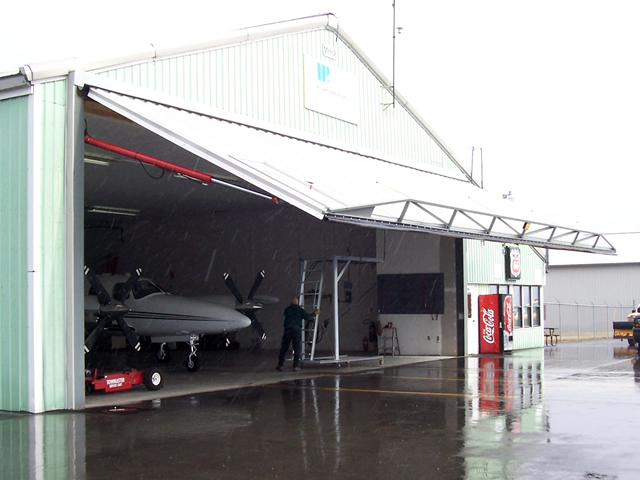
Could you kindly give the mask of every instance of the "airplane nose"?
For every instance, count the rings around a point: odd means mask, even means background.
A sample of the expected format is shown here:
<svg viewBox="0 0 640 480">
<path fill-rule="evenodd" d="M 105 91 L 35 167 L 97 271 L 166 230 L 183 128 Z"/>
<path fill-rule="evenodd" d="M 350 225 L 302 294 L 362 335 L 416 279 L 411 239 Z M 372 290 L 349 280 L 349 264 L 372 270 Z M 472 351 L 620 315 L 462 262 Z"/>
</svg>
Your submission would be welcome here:
<svg viewBox="0 0 640 480">
<path fill-rule="evenodd" d="M 249 327 L 251 324 L 251 319 L 246 316 L 238 311 L 229 309 L 225 309 L 225 313 L 227 317 L 234 325 L 238 329 Z"/>
<path fill-rule="evenodd" d="M 239 319 L 239 323 L 240 321 L 242 326 L 239 328 L 245 328 L 250 326 L 251 325 L 251 321 L 249 318 L 242 314 L 238 312 L 241 319 Z"/>
</svg>

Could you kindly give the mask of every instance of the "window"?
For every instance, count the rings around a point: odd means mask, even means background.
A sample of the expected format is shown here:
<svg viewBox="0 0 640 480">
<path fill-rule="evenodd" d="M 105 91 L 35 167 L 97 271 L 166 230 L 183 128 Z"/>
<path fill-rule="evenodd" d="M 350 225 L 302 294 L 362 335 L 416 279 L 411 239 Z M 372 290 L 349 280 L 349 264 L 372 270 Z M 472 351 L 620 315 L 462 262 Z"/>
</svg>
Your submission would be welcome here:
<svg viewBox="0 0 640 480">
<path fill-rule="evenodd" d="M 444 314 L 444 273 L 430 273 L 428 274 L 396 274 L 378 275 L 378 312 L 382 314 Z"/>
<path fill-rule="evenodd" d="M 514 285 L 510 287 L 513 303 L 513 318 L 514 328 L 523 328 L 541 326 L 540 290 L 540 286 L 524 286 Z M 489 294 L 509 294 L 510 285 L 489 285 Z"/>
<path fill-rule="evenodd" d="M 522 313 L 523 327 L 531 327 L 532 325 L 531 298 L 531 292 L 530 287 L 522 287 Z"/>
<path fill-rule="evenodd" d="M 531 287 L 532 307 L 532 320 L 533 326 L 541 326 L 540 309 L 540 287 L 534 286 Z"/>
<path fill-rule="evenodd" d="M 147 280 L 142 280 L 144 281 L 140 281 L 134 286 L 133 291 L 134 298 L 139 299 L 143 298 L 149 295 L 159 293 L 163 293 L 162 289 L 161 289 L 153 283 Z"/>
<path fill-rule="evenodd" d="M 522 323 L 522 310 L 521 287 L 519 286 L 514 286 L 512 294 L 513 302 L 513 307 L 514 309 L 513 314 L 514 328 L 522 328 L 523 324 Z"/>
<path fill-rule="evenodd" d="M 507 285 L 489 285 L 489 294 L 509 294 L 509 286 Z"/>
</svg>

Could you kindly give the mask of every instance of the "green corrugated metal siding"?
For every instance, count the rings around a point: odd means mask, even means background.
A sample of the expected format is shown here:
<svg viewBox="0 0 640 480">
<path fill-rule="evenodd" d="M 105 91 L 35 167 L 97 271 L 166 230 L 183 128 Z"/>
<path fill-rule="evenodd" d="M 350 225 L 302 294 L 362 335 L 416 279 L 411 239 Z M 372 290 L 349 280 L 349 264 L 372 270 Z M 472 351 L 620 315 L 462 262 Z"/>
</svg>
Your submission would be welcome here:
<svg viewBox="0 0 640 480">
<path fill-rule="evenodd" d="M 42 247 L 42 293 L 43 305 L 42 331 L 43 384 L 43 399 L 45 411 L 65 408 L 66 365 L 65 308 L 65 197 L 65 135 L 66 113 L 66 80 L 61 80 L 43 84 L 38 96 L 42 112 L 41 121 L 42 195 L 42 214 L 41 237 Z"/>
<path fill-rule="evenodd" d="M 514 350 L 523 349 L 542 347 L 544 346 L 544 332 L 543 327 L 530 327 L 526 328 L 518 328 L 514 329 L 513 346 Z"/>
<path fill-rule="evenodd" d="M 545 269 L 544 262 L 527 246 L 520 246 L 522 271 L 520 280 L 506 280 L 505 270 L 505 256 L 503 252 L 503 244 L 495 242 L 465 239 L 465 274 L 467 285 L 477 285 L 479 294 L 489 294 L 489 285 L 534 285 L 543 286 L 545 279 L 544 273 Z M 536 327 L 514 328 L 513 345 L 514 350 L 542 347 L 544 343 L 543 327 L 544 323 L 544 310 L 542 307 L 540 311 L 542 318 L 542 326 Z M 544 305 L 544 292 L 541 291 L 540 305 Z"/>
<path fill-rule="evenodd" d="M 27 204 L 28 100 L 26 96 L 0 101 L 0 163 L 2 170 L 0 177 L 0 265 L 0 336 L 2 343 L 0 350 L 0 410 L 28 411 L 27 275 Z"/>
<path fill-rule="evenodd" d="M 466 259 L 465 263 L 467 284 L 502 284 L 525 285 L 544 285 L 544 263 L 528 246 L 520 245 L 522 271 L 520 280 L 505 280 L 505 256 L 503 252 L 503 244 L 495 242 L 465 239 L 465 245 Z"/>
<path fill-rule="evenodd" d="M 351 143 L 357 146 L 444 168 L 452 172 L 458 169 L 440 147 L 400 104 L 384 107 L 392 102 L 391 95 L 354 53 L 331 31 L 323 29 L 302 33 L 293 34 L 197 53 L 118 68 L 100 73 L 108 78 L 176 96 L 180 98 L 321 136 L 337 141 Z M 306 54 L 356 75 L 359 81 L 360 105 L 360 123 L 355 125 L 304 108 L 304 88 L 303 59 Z M 337 49 L 337 61 L 322 57 L 322 43 L 335 45 Z"/>
</svg>

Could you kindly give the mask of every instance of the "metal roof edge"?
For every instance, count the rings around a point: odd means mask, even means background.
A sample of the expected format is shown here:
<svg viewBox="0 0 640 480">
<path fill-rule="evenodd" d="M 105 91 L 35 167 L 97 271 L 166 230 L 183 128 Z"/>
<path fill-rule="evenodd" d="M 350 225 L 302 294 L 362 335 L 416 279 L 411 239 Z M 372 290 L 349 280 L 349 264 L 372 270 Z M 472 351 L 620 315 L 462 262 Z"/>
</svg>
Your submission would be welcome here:
<svg viewBox="0 0 640 480">
<path fill-rule="evenodd" d="M 577 268 L 598 267 L 604 267 L 635 266 L 640 265 L 640 262 L 623 262 L 619 263 L 613 262 L 602 262 L 598 263 L 588 263 L 566 264 L 549 264 L 548 266 L 549 270 L 554 269 L 565 269 L 579 267 Z"/>
<path fill-rule="evenodd" d="M 10 90 L 21 89 L 31 85 L 26 80 L 23 75 L 19 74 L 17 71 L 12 74 L 8 74 L 4 76 L 0 76 L 0 92 Z"/>
<path fill-rule="evenodd" d="M 115 55 L 111 54 L 99 56 L 82 58 L 68 58 L 50 62 L 27 64 L 20 68 L 20 73 L 30 82 L 66 75 L 75 70 L 93 71 L 148 60 L 158 59 L 175 56 L 182 54 L 259 40 L 276 36 L 322 28 L 338 28 L 337 18 L 331 13 L 319 15 L 251 27 L 247 27 L 218 35 L 205 41 L 188 43 L 180 45 L 169 46 L 155 45 L 151 43 L 127 49 L 127 55 Z"/>
</svg>

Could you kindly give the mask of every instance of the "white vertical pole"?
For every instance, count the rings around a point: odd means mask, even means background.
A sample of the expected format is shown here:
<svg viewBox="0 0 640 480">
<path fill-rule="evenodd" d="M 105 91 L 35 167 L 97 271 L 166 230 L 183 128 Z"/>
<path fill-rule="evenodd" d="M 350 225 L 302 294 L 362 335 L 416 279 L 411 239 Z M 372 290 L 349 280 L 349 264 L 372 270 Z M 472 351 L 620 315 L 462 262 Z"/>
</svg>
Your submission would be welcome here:
<svg viewBox="0 0 640 480">
<path fill-rule="evenodd" d="M 28 203 L 27 207 L 28 223 L 28 257 L 27 261 L 28 277 L 28 305 L 27 309 L 28 323 L 28 333 L 29 413 L 39 413 L 44 411 L 43 370 L 42 305 L 42 234 L 41 230 L 42 222 L 42 169 L 41 120 L 42 116 L 40 103 L 43 87 L 37 84 L 34 88 L 34 94 L 29 97 L 29 107 L 31 114 L 29 122 L 28 184 Z"/>
</svg>

